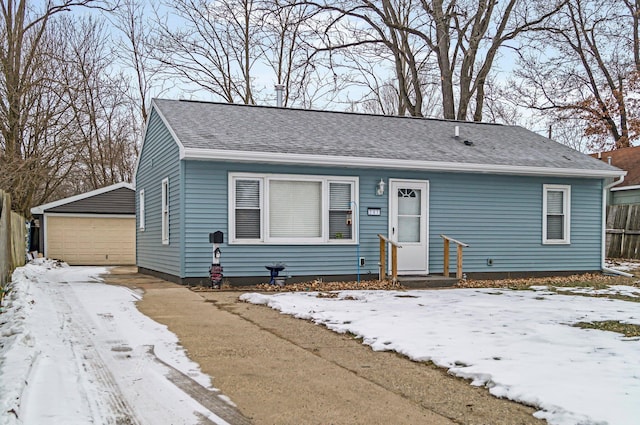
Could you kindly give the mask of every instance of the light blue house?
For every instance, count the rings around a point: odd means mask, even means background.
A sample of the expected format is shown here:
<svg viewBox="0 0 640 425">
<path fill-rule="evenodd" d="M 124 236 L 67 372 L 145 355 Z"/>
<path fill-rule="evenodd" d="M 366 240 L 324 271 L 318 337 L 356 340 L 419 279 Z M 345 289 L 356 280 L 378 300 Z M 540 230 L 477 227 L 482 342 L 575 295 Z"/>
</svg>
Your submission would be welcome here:
<svg viewBox="0 0 640 425">
<path fill-rule="evenodd" d="M 464 252 L 464 270 L 470 277 L 597 271 L 603 269 L 603 196 L 626 172 L 520 127 L 479 123 L 185 101 L 154 99 L 136 171 L 137 211 L 137 264 L 140 271 L 184 283 L 206 282 L 212 255 L 209 233 L 224 231 L 221 260 L 226 278 L 238 284 L 269 280 L 265 265 L 282 262 L 292 279 L 349 279 L 360 273 L 363 279 L 378 277 L 379 233 L 403 246 L 398 251 L 398 267 L 400 275 L 422 275 L 443 273 L 443 234 L 470 245 Z"/>
</svg>

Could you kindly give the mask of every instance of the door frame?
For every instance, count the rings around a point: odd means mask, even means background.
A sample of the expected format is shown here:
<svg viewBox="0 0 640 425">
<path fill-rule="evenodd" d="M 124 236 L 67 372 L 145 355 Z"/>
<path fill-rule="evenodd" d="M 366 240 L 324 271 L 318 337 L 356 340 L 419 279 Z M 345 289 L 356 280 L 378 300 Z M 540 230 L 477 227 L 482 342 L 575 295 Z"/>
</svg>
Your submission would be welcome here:
<svg viewBox="0 0 640 425">
<path fill-rule="evenodd" d="M 407 274 L 429 274 L 429 234 L 430 186 L 430 180 L 393 178 L 389 178 L 388 209 L 388 226 L 387 237 L 391 240 L 395 240 L 394 236 L 390 233 L 394 223 L 394 219 L 397 214 L 397 210 L 393 208 L 393 197 L 396 196 L 396 185 L 404 183 L 421 185 L 425 191 L 423 200 L 425 208 L 423 222 L 424 222 L 425 250 L 425 270 L 404 272 L 398 269 L 398 275 Z M 389 249 L 387 262 L 388 268 L 388 272 L 391 273 L 391 250 Z M 401 255 L 402 248 L 399 248 L 399 255 Z"/>
</svg>

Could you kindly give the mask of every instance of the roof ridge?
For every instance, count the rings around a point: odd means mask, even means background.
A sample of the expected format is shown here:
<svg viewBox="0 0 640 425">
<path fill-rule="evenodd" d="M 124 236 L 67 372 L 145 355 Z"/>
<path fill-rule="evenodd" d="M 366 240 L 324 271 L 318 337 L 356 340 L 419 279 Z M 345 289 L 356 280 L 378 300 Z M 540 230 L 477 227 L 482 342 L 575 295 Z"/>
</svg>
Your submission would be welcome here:
<svg viewBox="0 0 640 425">
<path fill-rule="evenodd" d="M 469 121 L 457 120 L 433 117 L 421 117 L 404 115 L 388 115 L 360 112 L 332 110 L 295 108 L 291 107 L 281 107 L 270 105 L 263 105 L 236 103 L 222 102 L 193 99 L 176 99 L 154 98 L 153 101 L 181 102 L 236 107 L 241 107 L 261 109 L 268 109 L 301 112 L 336 114 L 367 117 L 386 118 L 433 121 L 446 122 L 458 124 L 483 125 L 489 125 L 507 127 L 520 127 L 513 125 L 507 125 L 498 123 L 477 121 Z"/>
</svg>

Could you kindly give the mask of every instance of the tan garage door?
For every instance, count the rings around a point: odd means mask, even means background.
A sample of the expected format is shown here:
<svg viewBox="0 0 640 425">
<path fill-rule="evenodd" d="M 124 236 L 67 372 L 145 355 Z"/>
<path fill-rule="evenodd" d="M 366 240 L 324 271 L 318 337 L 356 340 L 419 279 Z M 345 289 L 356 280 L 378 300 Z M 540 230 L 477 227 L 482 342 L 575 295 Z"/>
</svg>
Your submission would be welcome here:
<svg viewBox="0 0 640 425">
<path fill-rule="evenodd" d="M 46 257 L 63 260 L 71 265 L 130 265 L 135 264 L 135 217 L 120 218 L 55 216 L 47 216 L 46 225 Z"/>
</svg>

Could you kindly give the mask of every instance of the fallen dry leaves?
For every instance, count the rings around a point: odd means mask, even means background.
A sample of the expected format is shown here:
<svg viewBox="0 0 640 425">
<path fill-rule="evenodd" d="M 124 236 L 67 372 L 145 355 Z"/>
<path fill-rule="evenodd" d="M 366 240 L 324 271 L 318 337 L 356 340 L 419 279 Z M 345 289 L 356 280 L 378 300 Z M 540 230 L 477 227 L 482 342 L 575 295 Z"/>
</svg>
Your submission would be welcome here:
<svg viewBox="0 0 640 425">
<path fill-rule="evenodd" d="M 296 283 L 288 283 L 282 286 L 265 283 L 251 286 L 241 286 L 233 287 L 227 284 L 223 284 L 221 290 L 233 290 L 246 292 L 250 291 L 265 292 L 295 292 L 308 291 L 312 292 L 319 291 L 363 290 L 382 290 L 403 289 L 402 286 L 389 280 L 378 281 L 378 280 L 338 282 L 326 282 L 319 280 L 313 280 L 315 281 Z M 208 287 L 198 286 L 194 286 L 189 289 L 197 292 L 216 291 L 220 290 Z"/>
<path fill-rule="evenodd" d="M 573 286 L 603 288 L 609 285 L 627 285 L 640 287 L 640 280 L 636 278 L 627 278 L 620 276 L 613 276 L 596 273 L 591 274 L 579 274 L 567 276 L 560 276 L 491 280 L 462 280 L 454 287 L 461 288 L 506 288 L 523 289 L 533 286 L 555 286 L 562 287 Z M 376 280 L 337 282 L 327 282 L 320 280 L 314 280 L 309 282 L 295 283 L 287 283 L 282 286 L 265 283 L 251 286 L 231 286 L 227 283 L 223 283 L 221 290 L 270 292 L 296 292 L 305 291 L 316 292 L 354 290 L 398 290 L 406 289 L 401 285 L 388 280 L 380 281 Z M 196 286 L 190 288 L 194 291 L 218 291 L 221 289 L 215 289 L 208 287 Z M 640 276 L 640 267 L 630 272 Z"/>
<path fill-rule="evenodd" d="M 319 280 L 315 280 L 310 282 L 295 283 L 287 284 L 283 286 L 264 284 L 256 285 L 257 291 L 274 292 L 278 292 L 285 291 L 289 292 L 312 291 L 329 291 L 352 290 L 383 290 L 402 289 L 400 285 L 389 280 L 377 281 L 379 280 L 340 282 L 326 282 Z"/>
<path fill-rule="evenodd" d="M 579 274 L 567 276 L 557 276 L 533 278 L 508 279 L 494 280 L 471 280 L 461 281 L 456 287 L 467 288 L 526 288 L 532 286 L 579 286 L 602 287 L 608 285 L 619 284 L 634 285 L 638 279 L 616 276 L 611 276 L 600 274 Z"/>
</svg>

